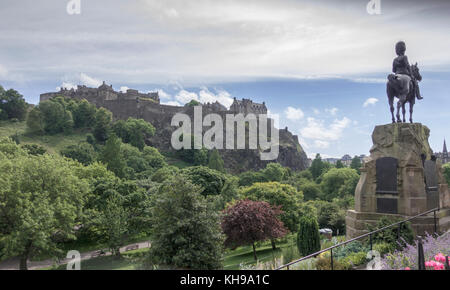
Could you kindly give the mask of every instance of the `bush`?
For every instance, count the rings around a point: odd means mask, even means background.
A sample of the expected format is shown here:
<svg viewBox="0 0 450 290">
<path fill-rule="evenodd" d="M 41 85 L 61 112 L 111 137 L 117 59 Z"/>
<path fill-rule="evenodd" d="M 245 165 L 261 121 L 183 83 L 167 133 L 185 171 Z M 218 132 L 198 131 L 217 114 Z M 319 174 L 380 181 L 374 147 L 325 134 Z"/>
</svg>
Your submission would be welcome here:
<svg viewBox="0 0 450 290">
<path fill-rule="evenodd" d="M 331 257 L 329 252 L 325 252 L 325 253 L 320 254 L 316 261 L 316 269 L 319 270 L 330 270 L 332 269 L 331 264 Z M 333 259 L 333 270 L 344 270 L 345 268 L 343 264 L 339 261 L 337 259 Z"/>
<path fill-rule="evenodd" d="M 333 251 L 334 257 L 338 258 L 336 259 L 341 259 L 356 253 L 362 252 L 367 253 L 369 250 L 364 244 L 358 241 L 355 241 L 350 243 L 343 246 L 337 248 Z"/>
<path fill-rule="evenodd" d="M 21 146 L 23 147 L 21 148 L 25 149 L 28 153 L 28 154 L 38 156 L 36 155 L 41 155 L 45 154 L 47 150 L 42 146 L 35 144 L 25 144 Z"/>
<path fill-rule="evenodd" d="M 359 251 L 361 252 L 352 253 L 349 255 L 339 260 L 339 262 L 342 266 L 342 268 L 348 270 L 353 268 L 354 267 L 362 265 L 366 263 L 367 261 L 367 252 L 365 251 Z"/>
<path fill-rule="evenodd" d="M 389 253 L 395 251 L 395 247 L 389 243 L 381 242 L 373 245 L 373 250 L 377 251 L 379 252 L 381 256 L 385 256 L 384 255 Z"/>
<path fill-rule="evenodd" d="M 299 231 L 297 237 L 297 246 L 300 254 L 304 256 L 320 251 L 321 247 L 320 242 L 320 237 L 318 225 L 317 221 L 314 217 L 310 216 L 302 216 L 299 223 L 300 225 Z"/>
<path fill-rule="evenodd" d="M 97 154 L 91 144 L 84 142 L 81 143 L 77 145 L 72 145 L 68 146 L 61 151 L 61 155 L 70 158 L 79 162 L 83 164 L 83 165 L 87 165 L 91 164 L 96 161 L 97 157 Z"/>
<path fill-rule="evenodd" d="M 398 229 L 397 225 L 393 227 L 377 233 L 373 235 L 373 242 L 377 243 L 382 242 L 390 244 L 392 248 L 401 249 L 407 245 L 405 244 L 411 244 L 414 240 L 414 233 L 409 222 L 402 224 L 400 228 L 400 235 L 398 235 Z M 395 219 L 386 217 L 382 217 L 375 226 L 368 225 L 368 230 L 371 231 L 387 226 L 399 221 L 399 219 Z M 399 236 L 400 239 L 397 239 L 397 236 Z"/>
</svg>

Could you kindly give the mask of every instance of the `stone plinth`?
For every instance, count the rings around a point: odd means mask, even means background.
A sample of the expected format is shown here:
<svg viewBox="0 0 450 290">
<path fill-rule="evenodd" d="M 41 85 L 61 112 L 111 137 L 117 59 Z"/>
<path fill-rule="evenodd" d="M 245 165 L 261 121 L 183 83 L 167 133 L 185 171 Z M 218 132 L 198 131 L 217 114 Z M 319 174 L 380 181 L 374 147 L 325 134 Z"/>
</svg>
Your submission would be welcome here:
<svg viewBox="0 0 450 290">
<path fill-rule="evenodd" d="M 436 177 L 435 186 L 426 183 L 425 176 L 425 162 L 432 159 L 432 151 L 428 142 L 430 131 L 427 127 L 419 123 L 410 124 L 400 123 L 379 126 L 375 127 L 372 137 L 373 145 L 370 151 L 370 156 L 361 171 L 361 176 L 355 191 L 355 210 L 348 211 L 346 220 L 347 232 L 347 237 L 352 238 L 367 232 L 367 224 L 374 224 L 383 216 L 388 216 L 405 218 L 425 212 L 430 208 L 441 207 L 450 207 L 450 198 L 448 188 L 442 173 L 442 166 L 438 163 L 431 163 L 432 172 Z M 434 220 L 430 217 L 424 217 L 412 222 L 412 226 L 417 234 L 422 234 L 426 231 L 431 233 L 434 228 Z M 436 197 L 433 201 L 430 196 Z"/>
</svg>

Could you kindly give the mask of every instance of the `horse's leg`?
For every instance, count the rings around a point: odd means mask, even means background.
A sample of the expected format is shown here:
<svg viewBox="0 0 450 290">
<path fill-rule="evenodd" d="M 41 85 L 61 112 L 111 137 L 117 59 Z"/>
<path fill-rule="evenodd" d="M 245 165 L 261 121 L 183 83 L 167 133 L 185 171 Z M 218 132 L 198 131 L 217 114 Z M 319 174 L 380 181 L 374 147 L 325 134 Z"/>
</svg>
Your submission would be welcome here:
<svg viewBox="0 0 450 290">
<path fill-rule="evenodd" d="M 414 105 L 411 101 L 410 104 L 410 123 L 413 123 L 413 118 L 412 117 L 413 113 L 413 109 Z"/>
<path fill-rule="evenodd" d="M 403 122 L 404 124 L 406 121 L 405 117 L 406 109 L 405 108 L 406 102 L 403 102 L 402 107 Z"/>
<path fill-rule="evenodd" d="M 402 103 L 400 99 L 397 104 L 397 110 L 396 114 L 397 122 L 400 123 L 401 123 L 400 114 L 400 109 L 402 105 Z"/>
<path fill-rule="evenodd" d="M 389 102 L 390 110 L 392 118 L 392 122 L 395 123 L 396 121 L 394 115 L 394 110 L 395 112 L 394 105 L 394 97 L 389 96 Z"/>
</svg>

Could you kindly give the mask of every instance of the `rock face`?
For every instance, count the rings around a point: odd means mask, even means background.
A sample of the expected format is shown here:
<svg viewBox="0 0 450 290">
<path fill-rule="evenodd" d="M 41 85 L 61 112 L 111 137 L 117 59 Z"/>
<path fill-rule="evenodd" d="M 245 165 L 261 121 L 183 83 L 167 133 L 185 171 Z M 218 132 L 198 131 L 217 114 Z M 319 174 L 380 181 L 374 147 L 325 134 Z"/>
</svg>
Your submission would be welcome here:
<svg viewBox="0 0 450 290">
<path fill-rule="evenodd" d="M 416 215 L 438 207 L 450 207 L 448 202 L 449 196 L 448 188 L 442 173 L 442 167 L 432 155 L 432 151 L 428 142 L 430 131 L 427 127 L 419 123 L 410 124 L 400 123 L 380 126 L 376 126 L 372 135 L 373 145 L 370 151 L 370 157 L 361 170 L 361 176 L 355 191 L 355 209 L 348 212 L 346 220 L 348 237 L 354 237 L 366 232 L 368 224 L 374 224 L 382 216 L 390 216 L 407 217 Z M 424 217 L 412 222 L 413 229 L 418 233 L 430 232 L 434 231 L 434 220 Z M 449 227 L 450 225 L 444 223 L 441 227 Z"/>
</svg>

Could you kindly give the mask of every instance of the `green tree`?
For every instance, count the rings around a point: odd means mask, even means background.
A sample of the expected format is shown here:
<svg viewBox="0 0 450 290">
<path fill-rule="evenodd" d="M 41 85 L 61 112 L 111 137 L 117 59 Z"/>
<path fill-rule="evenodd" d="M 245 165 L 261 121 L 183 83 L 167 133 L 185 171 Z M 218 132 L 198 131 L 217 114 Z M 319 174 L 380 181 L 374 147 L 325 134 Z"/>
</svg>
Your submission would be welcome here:
<svg viewBox="0 0 450 290">
<path fill-rule="evenodd" d="M 66 147 L 61 151 L 61 155 L 70 158 L 79 162 L 85 165 L 87 165 L 91 164 L 97 160 L 97 154 L 92 145 L 86 142 L 81 142 L 80 144 L 76 145 L 70 145 Z"/>
<path fill-rule="evenodd" d="M 57 156 L 47 155 L 30 155 L 9 139 L 0 139 L 0 170 L 2 174 L 0 181 L 0 246 L 2 259 L 15 256 L 20 257 L 20 269 L 27 269 L 27 260 L 37 255 L 42 254 L 58 257 L 63 253 L 60 241 L 74 239 L 74 229 L 80 220 L 84 197 L 88 190 L 88 184 L 75 175 L 74 164 Z"/>
<path fill-rule="evenodd" d="M 25 149 L 28 153 L 28 154 L 33 155 L 42 155 L 46 153 L 47 151 L 44 147 L 37 144 L 25 144 L 21 146 L 23 147 L 21 148 Z"/>
<path fill-rule="evenodd" d="M 213 149 L 209 157 L 208 167 L 210 168 L 224 173 L 225 171 L 224 166 L 224 162 L 219 153 L 217 149 Z"/>
<path fill-rule="evenodd" d="M 281 182 L 286 176 L 287 178 L 287 172 L 286 168 L 285 168 L 278 163 L 269 163 L 263 171 L 262 169 L 262 173 L 267 181 L 274 181 Z"/>
<path fill-rule="evenodd" d="M 27 121 L 26 122 L 30 132 L 38 134 L 41 134 L 45 132 L 45 130 L 44 126 L 45 126 L 43 117 L 39 108 L 40 107 L 34 107 L 29 113 L 27 117 Z"/>
<path fill-rule="evenodd" d="M 353 158 L 351 163 L 350 168 L 355 169 L 358 173 L 358 174 L 360 173 L 360 169 L 362 165 L 360 158 L 358 156 L 354 156 L 354 158 Z"/>
<path fill-rule="evenodd" d="M 121 121 L 123 120 L 118 121 L 112 126 L 113 130 L 117 136 L 121 138 L 124 143 L 129 143 L 133 146 L 138 147 L 141 151 L 145 145 L 145 139 L 154 135 L 155 129 L 150 123 L 142 119 L 127 118 L 127 121 Z"/>
<path fill-rule="evenodd" d="M 343 168 L 339 169 L 333 168 L 327 172 L 323 175 L 321 185 L 322 190 L 322 194 L 321 199 L 325 200 L 330 201 L 334 198 L 339 197 L 344 197 L 347 195 L 353 195 L 357 183 L 359 179 L 359 176 L 355 169 L 347 168 Z"/>
<path fill-rule="evenodd" d="M 53 100 L 49 100 L 40 103 L 37 108 L 40 112 L 41 117 L 43 121 L 43 127 L 45 132 L 51 134 L 55 134 L 63 132 L 69 133 L 72 129 L 73 125 L 72 115 L 71 115 L 70 111 L 66 111 L 63 105 L 59 102 Z M 31 130 L 35 130 L 37 128 L 30 127 Z M 31 121 L 26 123 L 29 123 L 27 124 L 31 125 Z M 37 118 L 38 114 L 39 113 L 35 113 Z"/>
<path fill-rule="evenodd" d="M 264 183 L 254 183 L 252 186 L 241 188 L 239 193 L 242 198 L 257 201 L 265 201 L 274 206 L 280 206 L 282 211 L 284 212 L 280 217 L 283 223 L 290 231 L 295 232 L 298 230 L 298 212 L 300 204 L 303 199 L 303 194 L 299 192 L 293 187 L 287 184 L 283 184 L 276 182 L 268 182 Z"/>
<path fill-rule="evenodd" d="M 443 165 L 443 173 L 446 180 L 447 184 L 450 184 L 450 163 L 448 163 Z"/>
<path fill-rule="evenodd" d="M 321 247 L 320 242 L 320 237 L 318 225 L 317 220 L 312 216 L 302 216 L 299 223 L 299 231 L 297 237 L 297 246 L 300 254 L 304 256 L 320 251 Z"/>
<path fill-rule="evenodd" d="M 182 269 L 222 269 L 223 239 L 221 232 L 219 215 L 206 201 L 204 197 L 198 194 L 201 189 L 182 176 L 168 180 L 161 186 L 152 206 L 152 247 L 150 248 L 148 260 L 150 265 L 157 265 L 161 268 L 166 267 Z"/>
<path fill-rule="evenodd" d="M 107 141 L 103 149 L 101 156 L 101 161 L 105 163 L 108 169 L 115 173 L 120 178 L 124 177 L 124 169 L 126 165 L 121 149 L 122 142 L 120 140 L 115 134 L 112 134 Z"/>
<path fill-rule="evenodd" d="M 173 166 L 167 166 L 159 169 L 152 175 L 151 180 L 155 182 L 162 183 L 166 180 L 167 180 L 175 176 L 179 173 L 180 170 L 177 167 Z"/>
<path fill-rule="evenodd" d="M 336 168 L 344 168 L 344 165 L 341 160 L 338 160 L 336 163 Z"/>
<path fill-rule="evenodd" d="M 192 183 L 201 187 L 200 193 L 204 196 L 213 195 L 219 195 L 222 190 L 226 180 L 226 176 L 222 173 L 204 166 L 197 166 L 185 168 L 181 171 Z"/>
<path fill-rule="evenodd" d="M 106 141 L 108 138 L 109 132 L 111 128 L 112 118 L 112 113 L 104 108 L 100 108 L 96 113 L 95 115 L 95 119 L 94 130 L 93 134 L 97 141 L 102 142 Z"/>
<path fill-rule="evenodd" d="M 14 119 L 25 120 L 28 106 L 24 99 L 22 95 L 15 90 L 11 89 L 5 91 L 3 87 L 0 86 L 0 109 L 2 112 L 0 115 L 3 119 Z"/>
<path fill-rule="evenodd" d="M 328 228 L 332 229 L 334 234 L 345 234 L 345 211 L 340 208 L 335 202 L 319 201 L 316 204 L 317 209 L 318 221 L 320 228 Z"/>
<path fill-rule="evenodd" d="M 249 171 L 248 171 L 241 173 L 239 176 L 239 186 L 249 186 L 257 182 L 267 182 L 266 176 L 261 172 Z"/>
<path fill-rule="evenodd" d="M 185 106 L 189 106 L 192 107 L 201 105 L 201 103 L 193 99 L 190 101 L 191 102 L 185 104 Z"/>
<path fill-rule="evenodd" d="M 317 154 L 311 165 L 311 166 L 309 169 L 314 179 L 316 179 L 323 173 L 325 166 L 325 165 L 321 158 L 320 154 Z"/>
<path fill-rule="evenodd" d="M 95 122 L 95 115 L 97 110 L 95 105 L 90 103 L 86 100 L 84 99 L 72 109 L 73 116 L 74 120 L 74 124 L 76 128 L 80 128 L 91 127 Z"/>
</svg>

